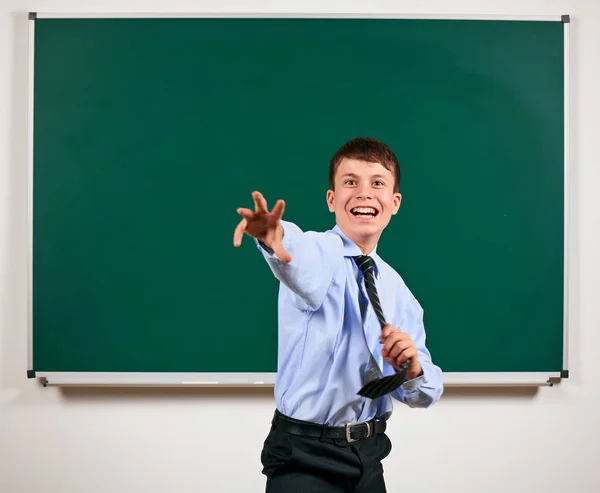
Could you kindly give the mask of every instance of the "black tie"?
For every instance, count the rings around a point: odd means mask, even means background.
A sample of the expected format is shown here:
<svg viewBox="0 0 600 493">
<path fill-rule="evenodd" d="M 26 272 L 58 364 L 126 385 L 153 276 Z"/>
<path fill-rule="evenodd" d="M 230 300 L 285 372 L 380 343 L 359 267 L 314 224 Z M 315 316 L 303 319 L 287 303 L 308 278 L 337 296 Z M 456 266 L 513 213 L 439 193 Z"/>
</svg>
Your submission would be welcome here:
<svg viewBox="0 0 600 493">
<path fill-rule="evenodd" d="M 374 399 L 387 394 L 400 387 L 404 381 L 407 367 L 409 366 L 410 360 L 408 360 L 402 364 L 401 370 L 392 375 L 372 380 L 359 390 L 358 394 L 368 398 Z M 376 289 L 373 272 L 374 260 L 369 256 L 362 255 L 353 257 L 357 265 L 364 274 L 365 285 L 368 297 L 378 319 L 382 329 L 386 323 Z"/>
</svg>

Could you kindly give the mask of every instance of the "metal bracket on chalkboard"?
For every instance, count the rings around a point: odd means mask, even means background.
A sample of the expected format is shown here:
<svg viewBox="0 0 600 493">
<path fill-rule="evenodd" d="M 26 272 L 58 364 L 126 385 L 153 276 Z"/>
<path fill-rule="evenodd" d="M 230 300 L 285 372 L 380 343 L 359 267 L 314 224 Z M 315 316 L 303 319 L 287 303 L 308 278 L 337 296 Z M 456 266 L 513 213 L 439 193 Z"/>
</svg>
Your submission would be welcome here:
<svg viewBox="0 0 600 493">
<path fill-rule="evenodd" d="M 565 15 L 561 15 L 561 22 L 564 23 L 570 23 L 570 15 L 566 14 Z"/>
<path fill-rule="evenodd" d="M 37 13 L 35 12 L 30 12 L 28 16 L 28 20 L 36 20 L 37 18 Z"/>
<path fill-rule="evenodd" d="M 568 378 L 569 376 L 569 370 L 561 370 L 560 375 L 558 376 L 550 377 L 547 382 L 547 385 L 551 387 L 556 383 L 558 383 L 564 378 Z"/>
<path fill-rule="evenodd" d="M 35 370 L 27 370 L 27 378 L 30 379 L 36 378 L 36 374 Z M 41 376 L 40 381 L 44 387 L 47 387 L 48 385 L 48 381 L 46 377 L 42 377 Z"/>
</svg>

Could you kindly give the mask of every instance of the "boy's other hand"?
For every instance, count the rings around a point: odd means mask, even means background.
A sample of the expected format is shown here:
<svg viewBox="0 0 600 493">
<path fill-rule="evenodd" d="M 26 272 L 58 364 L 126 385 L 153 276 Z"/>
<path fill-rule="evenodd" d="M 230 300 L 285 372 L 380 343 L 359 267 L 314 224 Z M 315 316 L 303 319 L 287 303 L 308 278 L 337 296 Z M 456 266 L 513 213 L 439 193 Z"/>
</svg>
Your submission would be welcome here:
<svg viewBox="0 0 600 493">
<path fill-rule="evenodd" d="M 410 358 L 410 363 L 407 370 L 406 380 L 410 380 L 419 376 L 422 372 L 422 368 L 418 360 L 418 351 L 413 341 L 408 333 L 402 332 L 391 324 L 387 324 L 383 327 L 380 341 L 383 345 L 382 351 L 382 355 L 385 360 L 396 369 L 400 370 L 403 363 Z"/>
<path fill-rule="evenodd" d="M 252 193 L 255 206 L 255 210 L 244 208 L 238 208 L 237 211 L 243 218 L 234 231 L 234 237 L 233 241 L 234 247 L 240 247 L 244 233 L 255 238 L 272 250 L 279 259 L 286 263 L 292 261 L 291 257 L 284 248 L 282 244 L 283 235 L 284 231 L 281 225 L 281 220 L 285 207 L 285 203 L 282 199 L 277 201 L 271 212 L 268 211 L 266 200 L 260 192 L 256 191 Z"/>
</svg>

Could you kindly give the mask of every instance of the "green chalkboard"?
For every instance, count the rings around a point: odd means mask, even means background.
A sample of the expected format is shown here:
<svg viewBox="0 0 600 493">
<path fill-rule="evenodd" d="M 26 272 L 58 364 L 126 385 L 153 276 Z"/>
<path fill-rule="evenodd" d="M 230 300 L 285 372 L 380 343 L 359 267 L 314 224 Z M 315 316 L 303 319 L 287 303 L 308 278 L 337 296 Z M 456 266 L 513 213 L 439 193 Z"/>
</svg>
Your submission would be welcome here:
<svg viewBox="0 0 600 493">
<path fill-rule="evenodd" d="M 261 190 L 272 205 L 278 197 L 287 200 L 286 218 L 306 230 L 330 230 L 334 219 L 325 204 L 329 158 L 346 141 L 357 136 L 373 136 L 391 145 L 401 162 L 403 205 L 383 236 L 377 251 L 397 269 L 424 308 L 429 349 L 444 372 L 557 372 L 563 371 L 564 209 L 564 23 L 547 21 L 271 18 L 150 18 L 36 19 L 33 84 L 32 369 L 38 372 L 243 372 L 276 372 L 278 283 L 248 236 L 239 250 L 231 246 L 237 206 L 251 206 L 251 191 Z"/>
</svg>

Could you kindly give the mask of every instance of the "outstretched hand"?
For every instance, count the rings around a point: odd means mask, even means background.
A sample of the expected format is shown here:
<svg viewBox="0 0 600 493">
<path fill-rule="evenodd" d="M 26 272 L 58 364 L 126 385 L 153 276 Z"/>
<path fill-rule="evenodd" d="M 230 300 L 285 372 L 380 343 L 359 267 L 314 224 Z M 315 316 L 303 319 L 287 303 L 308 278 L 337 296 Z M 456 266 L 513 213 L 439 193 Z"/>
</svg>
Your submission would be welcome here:
<svg viewBox="0 0 600 493">
<path fill-rule="evenodd" d="M 260 192 L 256 191 L 252 193 L 255 206 L 255 210 L 244 208 L 238 208 L 237 211 L 243 218 L 234 231 L 234 236 L 233 241 L 234 247 L 240 247 L 244 233 L 258 240 L 271 249 L 280 260 L 286 263 L 292 261 L 291 257 L 283 247 L 282 242 L 284 231 L 281 225 L 281 220 L 285 207 L 285 203 L 282 199 L 277 201 L 271 212 L 268 211 L 266 200 Z"/>
</svg>

